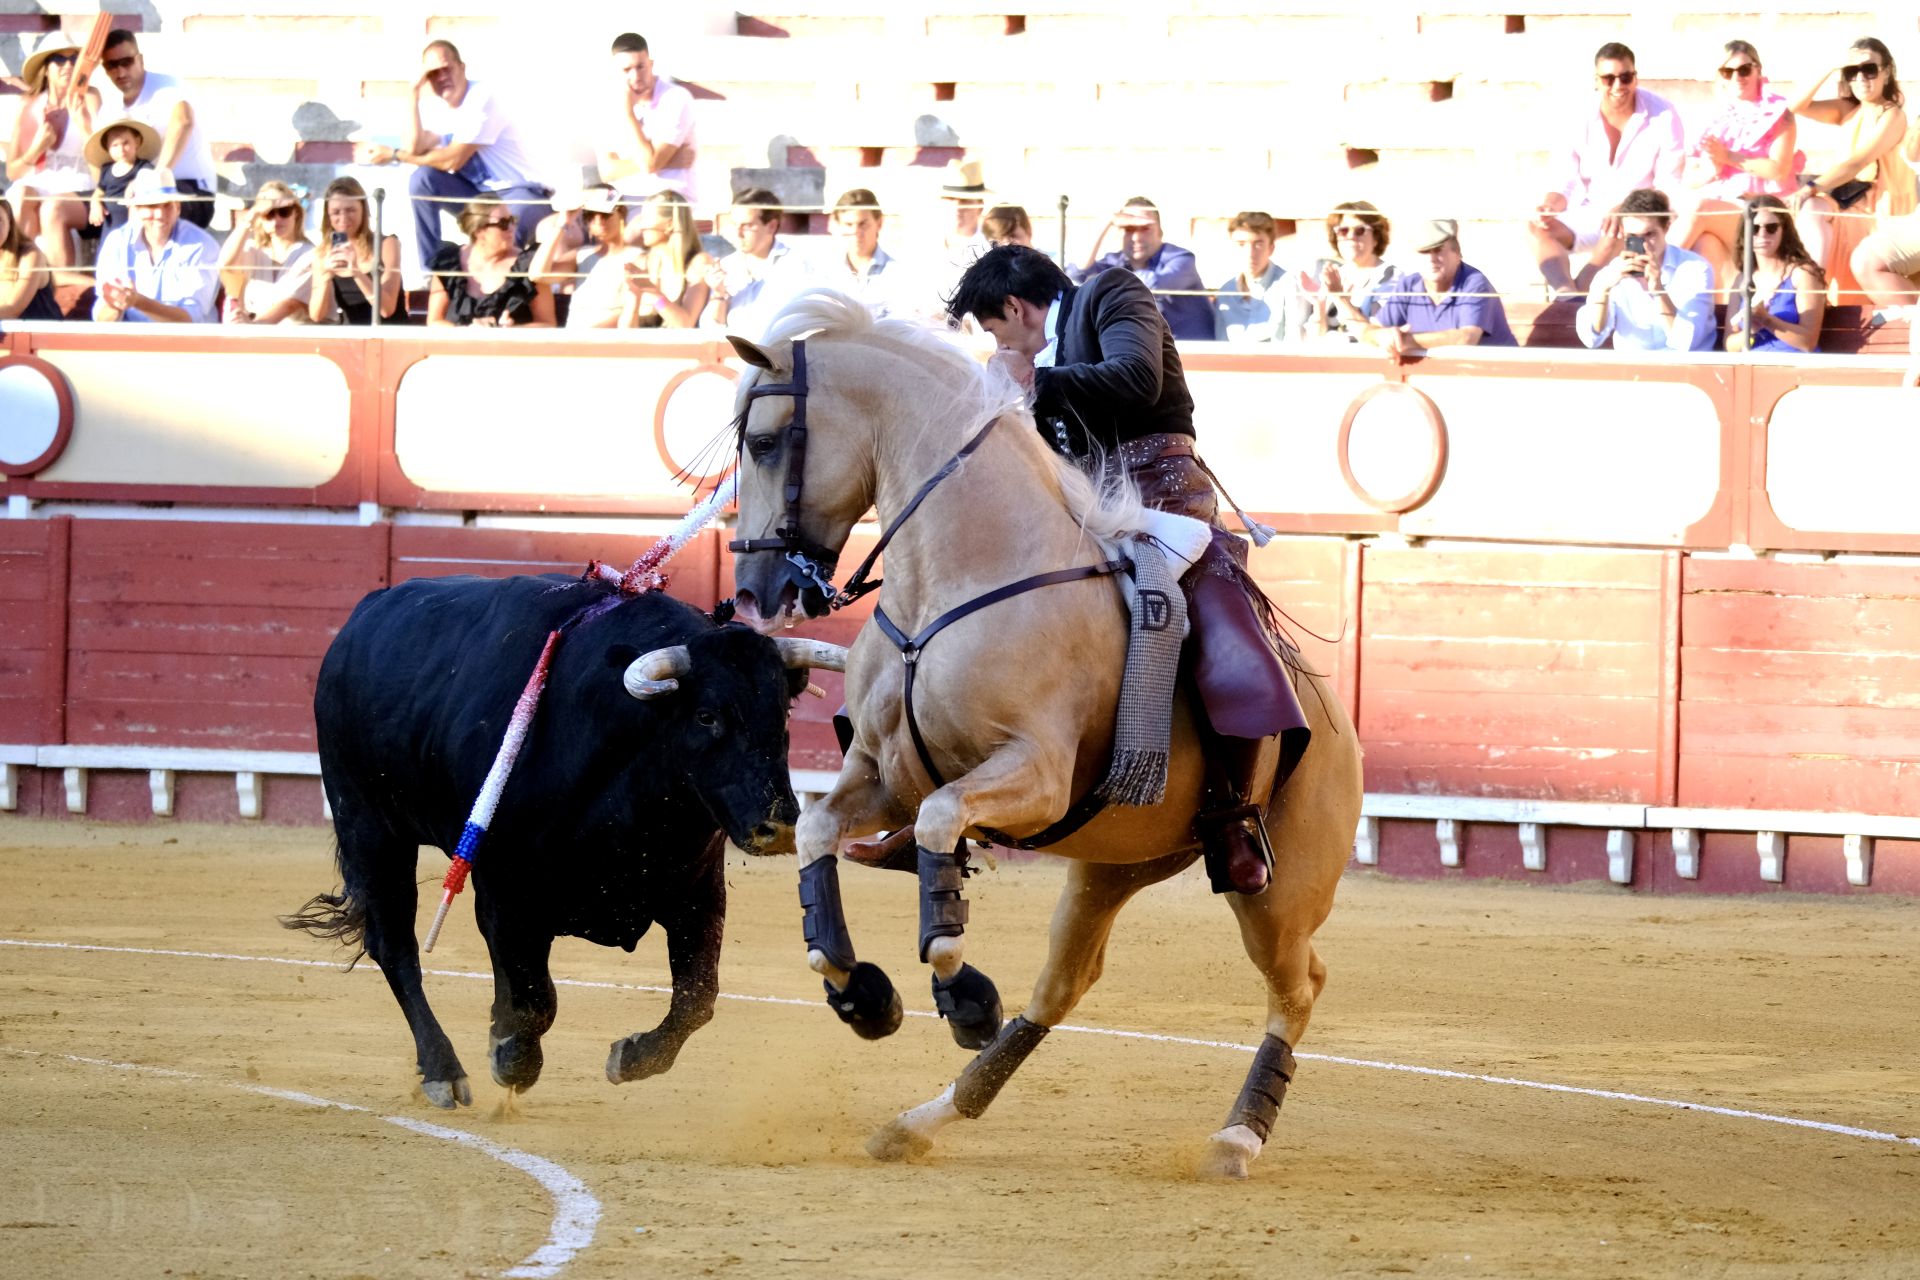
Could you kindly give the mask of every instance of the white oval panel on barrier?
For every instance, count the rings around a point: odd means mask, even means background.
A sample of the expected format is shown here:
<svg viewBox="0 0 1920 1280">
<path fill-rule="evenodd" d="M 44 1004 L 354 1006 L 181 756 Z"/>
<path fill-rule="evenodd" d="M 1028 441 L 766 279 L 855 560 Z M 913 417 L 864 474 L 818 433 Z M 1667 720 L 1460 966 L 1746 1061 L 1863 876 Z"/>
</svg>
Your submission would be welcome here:
<svg viewBox="0 0 1920 1280">
<path fill-rule="evenodd" d="M 567 495 L 641 497 L 685 494 L 655 442 L 656 405 L 669 380 L 692 365 L 669 359 L 519 355 L 433 355 L 414 363 L 402 378 L 395 396 L 395 454 L 408 479 L 426 490 L 451 493 L 527 494 L 563 500 Z M 731 416 L 730 401 L 705 428 L 709 436 L 723 429 Z M 690 415 L 675 431 L 692 437 L 700 425 Z M 691 378 L 686 391 L 699 397 L 709 379 Z"/>
<path fill-rule="evenodd" d="M 1708 515 L 1720 491 L 1721 426 L 1714 399 L 1700 387 L 1678 382 L 1584 380 L 1577 377 L 1421 377 L 1416 373 L 1409 382 L 1432 398 L 1444 418 L 1450 447 L 1446 478 L 1430 501 L 1401 519 L 1402 532 L 1427 536 L 1510 538 L 1527 541 L 1622 542 L 1661 545 L 1682 541 L 1688 528 Z"/>
<path fill-rule="evenodd" d="M 1776 404 L 1768 423 L 1766 488 L 1776 518 L 1798 530 L 1920 534 L 1920 505 L 1915 502 L 1915 478 L 1920 476 L 1920 390 L 1894 387 L 1800 387 L 1786 393 Z"/>
<path fill-rule="evenodd" d="M 21 469 L 43 456 L 53 444 L 59 432 L 60 407 L 55 388 L 41 371 L 23 363 L 0 366 L 0 470 Z"/>
<path fill-rule="evenodd" d="M 1341 423 L 1351 401 L 1380 382 L 1376 361 L 1369 361 L 1354 373 L 1188 371 L 1187 382 L 1194 399 L 1198 451 L 1240 504 L 1250 512 L 1323 513 L 1372 516 L 1375 511 L 1350 491 L 1340 469 L 1338 446 Z"/>
<path fill-rule="evenodd" d="M 86 391 L 68 448 L 37 478 L 54 482 L 253 487 L 314 487 L 333 479 L 345 464 L 350 437 L 350 397 L 345 375 L 335 362 L 315 354 L 42 349 L 38 354 Z"/>
</svg>

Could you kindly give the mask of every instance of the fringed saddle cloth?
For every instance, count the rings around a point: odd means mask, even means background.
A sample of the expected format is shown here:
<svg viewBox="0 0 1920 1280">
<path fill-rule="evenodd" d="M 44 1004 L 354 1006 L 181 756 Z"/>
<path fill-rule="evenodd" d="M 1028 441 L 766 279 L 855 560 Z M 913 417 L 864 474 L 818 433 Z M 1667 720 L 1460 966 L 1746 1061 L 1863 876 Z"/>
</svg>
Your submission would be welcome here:
<svg viewBox="0 0 1920 1280">
<path fill-rule="evenodd" d="M 1132 558 L 1134 574 L 1116 576 L 1131 614 L 1128 650 L 1116 712 L 1114 750 L 1107 774 L 1094 793 L 1106 803 L 1131 806 L 1157 805 L 1164 797 L 1168 773 L 1173 704 L 1182 646 L 1187 633 L 1187 604 L 1179 580 L 1202 556 L 1212 535 L 1208 524 L 1186 516 L 1148 510 L 1145 531 L 1128 542 L 1108 548 L 1108 555 Z"/>
</svg>

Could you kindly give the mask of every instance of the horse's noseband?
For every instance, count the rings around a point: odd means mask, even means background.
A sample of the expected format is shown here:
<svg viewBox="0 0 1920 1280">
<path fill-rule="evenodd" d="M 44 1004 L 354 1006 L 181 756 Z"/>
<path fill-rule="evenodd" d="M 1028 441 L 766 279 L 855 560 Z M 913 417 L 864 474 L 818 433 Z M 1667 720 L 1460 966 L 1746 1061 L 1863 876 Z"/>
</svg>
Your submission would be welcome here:
<svg viewBox="0 0 1920 1280">
<path fill-rule="evenodd" d="M 791 396 L 794 414 L 784 433 L 789 466 L 785 489 L 786 511 L 784 521 L 773 537 L 730 540 L 728 549 L 737 554 L 770 551 L 781 552 L 787 564 L 786 577 L 799 591 L 801 602 L 810 617 L 825 616 L 839 594 L 831 581 L 837 565 L 838 554 L 807 538 L 801 530 L 800 510 L 808 433 L 806 414 L 808 389 L 805 339 L 793 342 L 793 377 L 788 383 L 757 383 L 747 390 L 747 404 L 766 396 Z"/>
</svg>

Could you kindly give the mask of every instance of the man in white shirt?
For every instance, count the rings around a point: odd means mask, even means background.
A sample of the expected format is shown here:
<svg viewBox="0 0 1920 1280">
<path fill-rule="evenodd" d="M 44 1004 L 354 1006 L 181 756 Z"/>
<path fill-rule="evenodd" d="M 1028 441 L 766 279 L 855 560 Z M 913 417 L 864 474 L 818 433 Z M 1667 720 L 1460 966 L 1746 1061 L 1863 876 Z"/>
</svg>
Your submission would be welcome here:
<svg viewBox="0 0 1920 1280">
<path fill-rule="evenodd" d="M 1572 294 L 1580 289 L 1570 272 L 1570 254 L 1577 252 L 1591 255 L 1583 276 L 1607 264 L 1620 250 L 1619 230 L 1611 211 L 1629 192 L 1649 188 L 1678 190 L 1687 151 L 1679 114 L 1667 100 L 1638 87 L 1635 54 L 1624 44 L 1607 43 L 1596 52 L 1594 77 L 1598 108 L 1585 114 L 1567 158 L 1564 183 L 1541 200 L 1528 227 L 1543 280 L 1557 294 Z"/>
<path fill-rule="evenodd" d="M 180 216 L 198 228 L 206 228 L 212 218 L 216 176 L 209 138 L 174 77 L 148 71 L 134 33 L 125 29 L 110 30 L 102 55 L 102 66 L 122 97 L 119 111 L 113 112 L 111 100 L 103 105 L 104 121 L 119 115 L 141 121 L 161 135 L 162 144 L 154 167 L 172 172 L 181 198 Z"/>
<path fill-rule="evenodd" d="M 1672 214 L 1667 196 L 1657 190 L 1645 189 L 1631 192 L 1619 207 L 1624 249 L 1618 257 L 1596 272 L 1586 303 L 1576 312 L 1575 331 L 1584 345 L 1595 349 L 1611 338 L 1614 350 L 1657 351 L 1712 351 L 1716 340 L 1711 268 L 1703 257 L 1667 243 Z"/>
<path fill-rule="evenodd" d="M 450 41 L 434 40 L 423 49 L 423 69 L 410 98 L 409 145 L 400 148 L 368 143 L 356 144 L 356 160 L 363 164 L 402 163 L 417 166 L 409 181 L 421 264 L 431 264 L 443 245 L 440 229 L 440 212 L 459 213 L 459 206 L 484 193 L 496 196 L 514 213 L 519 244 L 534 244 L 536 226 L 550 210 L 551 189 L 536 179 L 529 153 L 490 85 L 469 78 L 457 48 Z"/>
<path fill-rule="evenodd" d="M 1229 221 L 1229 236 L 1242 262 L 1242 271 L 1218 285 L 1211 300 L 1214 317 L 1214 339 L 1218 341 L 1249 342 L 1279 342 L 1287 309 L 1282 283 L 1286 271 L 1272 260 L 1277 222 L 1265 211 L 1243 211 Z"/>
<path fill-rule="evenodd" d="M 219 245 L 207 232 L 183 219 L 181 191 L 173 174 L 163 168 L 138 172 L 128 189 L 129 219 L 103 237 L 95 264 L 98 292 L 91 318 L 98 322 L 208 323 L 214 319 L 214 303 L 220 284 L 217 268 Z"/>
<path fill-rule="evenodd" d="M 710 322 L 757 342 L 762 338 L 766 325 L 801 281 L 799 272 L 790 265 L 791 248 L 776 235 L 783 219 L 777 195 L 759 187 L 738 194 L 726 223 L 736 250 L 714 263 L 707 276 L 712 302 L 707 315 Z"/>
<path fill-rule="evenodd" d="M 621 86 L 616 96 L 621 108 L 599 158 L 600 175 L 633 204 L 664 190 L 676 191 L 691 204 L 697 200 L 693 169 L 696 153 L 692 93 L 669 78 L 657 74 L 645 38 L 629 31 L 616 37 L 611 46 L 612 62 Z"/>
</svg>

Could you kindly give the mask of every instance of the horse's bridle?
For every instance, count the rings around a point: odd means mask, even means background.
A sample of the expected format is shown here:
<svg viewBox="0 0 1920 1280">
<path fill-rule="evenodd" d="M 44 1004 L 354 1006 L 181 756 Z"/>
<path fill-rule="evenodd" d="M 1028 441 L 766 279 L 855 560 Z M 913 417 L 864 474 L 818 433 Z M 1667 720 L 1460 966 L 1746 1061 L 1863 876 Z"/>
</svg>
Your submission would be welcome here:
<svg viewBox="0 0 1920 1280">
<path fill-rule="evenodd" d="M 838 561 L 838 554 L 807 538 L 801 529 L 800 510 L 808 433 L 806 414 L 808 389 L 805 339 L 793 342 L 793 376 L 785 383 L 756 383 L 747 390 L 742 421 L 756 399 L 769 396 L 790 396 L 793 401 L 792 419 L 784 431 L 789 470 L 785 487 L 786 510 L 784 523 L 776 528 L 774 537 L 730 540 L 728 549 L 737 554 L 771 551 L 781 552 L 789 567 L 787 576 L 800 591 L 802 603 L 810 617 L 822 616 L 833 607 L 839 594 L 831 580 Z"/>
<path fill-rule="evenodd" d="M 990 419 L 942 468 L 929 478 L 889 525 L 842 589 L 836 589 L 832 581 L 839 554 L 807 538 L 801 529 L 800 509 L 808 434 L 806 404 L 808 392 L 805 338 L 793 342 L 794 371 L 791 381 L 775 384 L 755 384 L 747 389 L 745 412 L 761 396 L 790 396 L 794 401 L 793 416 L 784 432 L 788 461 L 785 519 L 773 537 L 731 540 L 727 547 L 736 554 L 771 551 L 781 552 L 789 566 L 788 577 L 800 591 L 802 603 L 812 618 L 846 607 L 883 584 L 867 577 L 892 537 L 937 485 L 950 476 L 985 440 L 1000 418 Z M 815 611 L 809 593 L 818 597 L 820 608 Z"/>
</svg>

